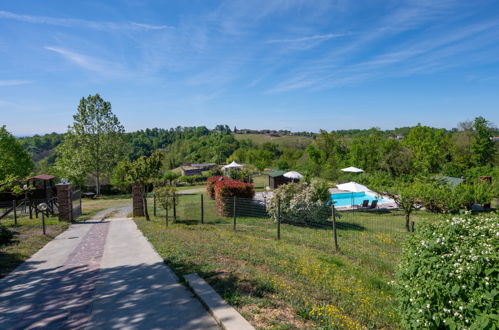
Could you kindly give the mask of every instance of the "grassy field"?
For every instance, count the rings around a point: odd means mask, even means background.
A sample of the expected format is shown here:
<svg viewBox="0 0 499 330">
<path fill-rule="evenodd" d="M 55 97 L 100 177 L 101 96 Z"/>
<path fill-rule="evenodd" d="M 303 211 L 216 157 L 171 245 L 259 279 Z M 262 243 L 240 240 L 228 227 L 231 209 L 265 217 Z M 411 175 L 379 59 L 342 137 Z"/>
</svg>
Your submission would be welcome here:
<svg viewBox="0 0 499 330">
<path fill-rule="evenodd" d="M 244 139 L 252 141 L 254 144 L 259 145 L 269 142 L 277 144 L 283 147 L 304 148 L 314 140 L 310 137 L 300 136 L 283 136 L 275 137 L 264 134 L 234 134 L 234 137 L 238 140 L 242 140 Z"/>
<path fill-rule="evenodd" d="M 261 328 L 360 328 L 364 327 L 383 328 L 399 328 L 393 289 L 388 283 L 393 280 L 393 275 L 400 253 L 400 246 L 405 236 L 403 215 L 398 212 L 376 214 L 363 212 L 343 213 L 338 221 L 338 238 L 341 251 L 335 253 L 330 224 L 318 229 L 282 223 L 280 241 L 276 241 L 276 224 L 268 218 L 246 217 L 237 219 L 237 232 L 232 231 L 232 219 L 216 216 L 214 202 L 205 198 L 205 224 L 200 226 L 200 196 L 183 196 L 177 209 L 178 221 L 166 227 L 163 210 L 149 222 L 138 218 L 137 224 L 169 265 L 180 277 L 185 274 L 196 272 L 210 283 L 230 304 L 234 306 L 255 326 Z M 426 213 L 416 213 L 412 218 L 417 222 L 432 218 Z"/>
<path fill-rule="evenodd" d="M 3 277 L 27 259 L 59 234 L 69 227 L 70 223 L 58 221 L 57 217 L 46 218 L 46 235 L 43 235 L 41 220 L 41 216 L 37 219 L 29 219 L 29 216 L 22 214 L 18 219 L 18 223 L 16 226 L 12 215 L 10 215 L 0 221 L 4 225 L 15 233 L 12 242 L 6 245 L 0 245 L 0 278 Z M 83 215 L 77 220 L 81 221 L 89 218 L 98 212 L 107 208 L 130 203 L 130 199 L 110 198 L 104 199 L 82 199 L 82 205 Z"/>
</svg>

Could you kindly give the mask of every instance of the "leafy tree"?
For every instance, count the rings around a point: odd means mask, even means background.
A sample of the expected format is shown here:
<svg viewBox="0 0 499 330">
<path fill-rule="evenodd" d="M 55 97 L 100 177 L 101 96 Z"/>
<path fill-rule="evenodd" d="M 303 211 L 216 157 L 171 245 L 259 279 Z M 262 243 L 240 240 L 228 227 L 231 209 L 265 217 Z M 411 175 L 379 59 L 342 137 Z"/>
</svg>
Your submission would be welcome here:
<svg viewBox="0 0 499 330">
<path fill-rule="evenodd" d="M 111 180 L 111 184 L 117 188 L 120 192 L 125 193 L 129 193 L 130 189 L 130 185 L 133 183 L 129 180 L 127 173 L 127 163 L 123 161 L 117 164 L 112 173 Z"/>
<path fill-rule="evenodd" d="M 96 194 L 100 196 L 100 185 L 102 175 L 111 171 L 114 166 L 123 155 L 123 137 L 124 129 L 117 117 L 111 110 L 111 103 L 102 99 L 98 93 L 96 95 L 81 99 L 76 113 L 73 117 L 74 121 L 73 126 L 69 128 L 68 134 L 59 149 L 60 155 L 60 163 L 58 167 L 64 171 L 71 171 L 71 167 L 79 167 L 84 175 L 90 174 L 95 178 L 96 190 Z"/>
<path fill-rule="evenodd" d="M 8 177 L 6 176 L 24 177 L 28 175 L 33 167 L 33 163 L 29 154 L 23 147 L 19 141 L 2 125 L 0 128 L 0 182 Z"/>
<path fill-rule="evenodd" d="M 178 173 L 171 171 L 167 171 L 163 173 L 162 180 L 168 182 L 168 185 L 172 186 L 174 181 L 178 179 L 181 175 Z"/>
<path fill-rule="evenodd" d="M 437 171 L 445 161 L 449 153 L 450 138 L 446 130 L 442 129 L 435 129 L 425 126 L 418 125 L 413 127 L 407 136 L 402 141 L 403 145 L 409 148 L 412 152 L 414 169 L 419 172 L 428 173 L 433 173 Z"/>
<path fill-rule="evenodd" d="M 490 123 L 486 119 L 482 117 L 476 117 L 473 123 L 474 135 L 471 144 L 471 149 L 475 163 L 479 166 L 486 165 L 493 162 L 495 153 L 496 151 L 494 143 L 491 139 L 492 135 L 492 131 L 490 127 Z"/>
<path fill-rule="evenodd" d="M 134 161 L 125 164 L 125 170 L 127 174 L 127 179 L 134 183 L 139 185 L 143 203 L 145 219 L 150 221 L 147 204 L 147 192 L 152 184 L 158 179 L 162 165 L 162 155 L 160 152 L 156 152 L 148 157 L 143 156 Z"/>
<path fill-rule="evenodd" d="M 371 172 L 377 170 L 380 166 L 381 160 L 383 156 L 382 149 L 385 139 L 379 129 L 374 128 L 368 131 L 370 135 L 354 138 L 350 147 L 350 155 L 351 163 L 355 166 L 363 169 L 366 171 Z"/>
<path fill-rule="evenodd" d="M 373 188 L 382 195 L 385 195 L 392 199 L 399 208 L 403 210 L 405 217 L 405 226 L 407 231 L 410 231 L 410 216 L 414 210 L 418 208 L 419 187 L 416 183 L 406 182 L 400 180 L 395 182 L 394 182 L 389 186 L 379 183 L 377 184 L 373 182 Z"/>
<path fill-rule="evenodd" d="M 178 198 L 176 198 L 176 187 L 171 185 L 164 185 L 166 186 L 155 187 L 154 192 L 158 202 L 165 211 L 165 222 L 168 227 L 168 218 L 169 210 L 173 208 L 174 206 L 178 205 Z"/>
</svg>

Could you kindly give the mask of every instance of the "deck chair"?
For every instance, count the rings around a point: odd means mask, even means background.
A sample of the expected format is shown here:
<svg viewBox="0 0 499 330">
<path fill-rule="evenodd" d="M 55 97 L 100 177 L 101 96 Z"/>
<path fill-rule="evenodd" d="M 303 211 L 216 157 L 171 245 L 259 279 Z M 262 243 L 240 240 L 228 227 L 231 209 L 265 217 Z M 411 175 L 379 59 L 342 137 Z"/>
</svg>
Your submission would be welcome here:
<svg viewBox="0 0 499 330">
<path fill-rule="evenodd" d="M 375 209 L 377 207 L 378 201 L 379 200 L 373 200 L 370 206 L 369 205 L 369 209 Z"/>
<path fill-rule="evenodd" d="M 369 205 L 369 200 L 364 200 L 361 206 L 363 208 L 367 208 Z"/>
</svg>

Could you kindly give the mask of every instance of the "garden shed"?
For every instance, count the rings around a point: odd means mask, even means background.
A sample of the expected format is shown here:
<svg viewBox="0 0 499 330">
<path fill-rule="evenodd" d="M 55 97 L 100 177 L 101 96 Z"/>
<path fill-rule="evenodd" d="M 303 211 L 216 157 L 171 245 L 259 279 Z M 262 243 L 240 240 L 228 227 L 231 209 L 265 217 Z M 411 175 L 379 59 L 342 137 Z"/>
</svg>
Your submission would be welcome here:
<svg viewBox="0 0 499 330">
<path fill-rule="evenodd" d="M 287 171 L 274 171 L 267 173 L 267 174 L 269 178 L 269 186 L 271 189 L 275 189 L 281 185 L 286 184 L 287 184 L 293 181 L 294 180 L 285 177 L 284 175 Z"/>
<path fill-rule="evenodd" d="M 202 171 L 200 168 L 191 166 L 182 166 L 181 168 L 182 174 L 183 176 L 187 176 L 202 175 Z"/>
</svg>

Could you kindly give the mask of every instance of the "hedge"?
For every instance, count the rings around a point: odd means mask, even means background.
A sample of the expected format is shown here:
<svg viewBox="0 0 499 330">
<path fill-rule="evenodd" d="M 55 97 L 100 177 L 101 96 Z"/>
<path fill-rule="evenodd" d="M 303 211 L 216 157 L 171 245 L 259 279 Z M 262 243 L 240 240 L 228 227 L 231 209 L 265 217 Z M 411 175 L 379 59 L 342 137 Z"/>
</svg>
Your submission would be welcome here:
<svg viewBox="0 0 499 330">
<path fill-rule="evenodd" d="M 208 195 L 210 198 L 211 199 L 215 199 L 215 191 L 214 184 L 222 180 L 228 180 L 230 179 L 226 176 L 215 176 L 207 178 L 206 183 L 206 187 Z"/>
<path fill-rule="evenodd" d="M 233 197 L 240 198 L 252 199 L 254 197 L 255 193 L 253 184 L 241 182 L 240 181 L 223 179 L 218 181 L 213 185 L 215 192 L 215 198 L 217 207 L 217 211 L 219 215 L 224 216 L 231 216 L 233 211 Z"/>
<path fill-rule="evenodd" d="M 397 272 L 397 293 L 400 304 L 402 321 L 405 328 L 493 329 L 499 326 L 498 310 L 499 264 L 499 217 L 497 213 L 479 216 L 459 216 L 435 223 L 420 224 L 416 231 L 405 243 L 403 256 Z"/>
</svg>

